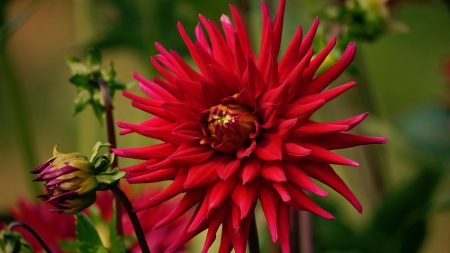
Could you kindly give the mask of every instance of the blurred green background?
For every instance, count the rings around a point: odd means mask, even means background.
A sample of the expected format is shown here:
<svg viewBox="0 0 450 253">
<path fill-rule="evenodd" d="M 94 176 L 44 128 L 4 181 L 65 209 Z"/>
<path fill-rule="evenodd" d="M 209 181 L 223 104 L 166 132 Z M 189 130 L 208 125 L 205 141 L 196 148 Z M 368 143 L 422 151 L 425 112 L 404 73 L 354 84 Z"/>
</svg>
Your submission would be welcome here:
<svg viewBox="0 0 450 253">
<path fill-rule="evenodd" d="M 315 220 L 316 252 L 450 252 L 450 115 L 450 72 L 445 77 L 444 62 L 450 60 L 450 10 L 444 1 L 431 1 L 400 1 L 389 7 L 389 21 L 402 28 L 387 31 L 373 42 L 357 42 L 357 54 L 355 66 L 361 74 L 347 74 L 332 85 L 337 85 L 352 79 L 358 80 L 358 87 L 330 103 L 316 117 L 325 120 L 349 117 L 368 111 L 370 116 L 357 128 L 359 133 L 387 137 L 390 143 L 381 147 L 356 148 L 343 153 L 361 164 L 359 168 L 336 167 L 337 172 L 341 175 L 363 204 L 364 211 L 361 216 L 341 197 L 334 192 L 321 204 L 337 216 L 337 221 Z M 51 156 L 53 147 L 58 142 L 60 152 L 78 151 L 89 154 L 94 143 L 99 140 L 106 141 L 105 127 L 100 127 L 90 108 L 74 117 L 72 104 L 76 89 L 67 81 L 71 73 L 64 60 L 65 53 L 84 58 L 89 47 L 96 46 L 102 51 L 104 63 L 113 60 L 120 80 L 127 82 L 132 80 L 131 72 L 137 72 L 149 78 L 155 74 L 149 63 L 150 56 L 155 55 L 154 41 L 187 57 L 187 51 L 175 25 L 181 20 L 192 39 L 199 12 L 213 21 L 218 21 L 222 13 L 229 14 L 228 4 L 234 4 L 245 11 L 253 44 L 258 48 L 260 32 L 260 13 L 259 0 L 229 0 L 206 1 L 196 0 L 34 0 L 0 0 L 0 21 L 2 25 L 0 47 L 0 214 L 7 217 L 7 208 L 15 205 L 19 197 L 34 198 L 36 191 L 30 181 L 32 176 L 27 172 Z M 287 0 L 283 50 L 299 23 L 307 31 L 315 15 L 324 20 L 328 18 L 321 8 L 329 2 L 312 0 Z M 127 100 L 118 92 L 114 98 L 116 121 L 140 122 L 149 116 L 133 108 Z M 124 147 L 140 146 L 153 142 L 136 135 L 118 137 L 118 145 Z M 272 0 L 267 3 L 275 10 L 278 1 Z M 354 245 L 346 245 L 343 241 L 354 239 Z M 134 162 L 121 160 L 121 166 Z M 141 93 L 136 85 L 131 92 Z M 263 215 L 258 215 L 263 224 Z"/>
</svg>

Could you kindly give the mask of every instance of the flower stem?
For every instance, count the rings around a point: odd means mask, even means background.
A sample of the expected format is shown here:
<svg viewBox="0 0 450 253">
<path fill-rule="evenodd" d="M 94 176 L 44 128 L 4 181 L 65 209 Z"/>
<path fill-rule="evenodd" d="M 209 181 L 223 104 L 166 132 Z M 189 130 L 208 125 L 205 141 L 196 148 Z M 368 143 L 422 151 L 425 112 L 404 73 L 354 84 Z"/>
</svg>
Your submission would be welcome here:
<svg viewBox="0 0 450 253">
<path fill-rule="evenodd" d="M 292 223 L 292 229 L 290 235 L 290 242 L 291 252 L 296 252 L 296 253 L 300 252 L 300 231 L 299 224 L 300 226 L 299 215 L 299 211 L 295 209 L 291 209 Z"/>
<path fill-rule="evenodd" d="M 8 230 L 12 230 L 15 227 L 22 227 L 26 229 L 29 232 L 36 238 L 43 248 L 47 253 L 51 253 L 53 252 L 44 240 L 40 235 L 34 228 L 27 224 L 22 222 L 16 221 L 10 222 L 7 228 Z"/>
<path fill-rule="evenodd" d="M 145 253 L 150 253 L 150 249 L 149 248 L 142 228 L 138 218 L 135 212 L 132 211 L 132 207 L 131 203 L 125 194 L 119 187 L 115 186 L 111 188 L 111 190 L 115 195 L 117 199 L 121 202 L 128 214 L 133 226 L 142 252 Z"/>
<path fill-rule="evenodd" d="M 104 102 L 106 118 L 107 131 L 108 141 L 113 147 L 117 146 L 115 134 L 114 121 L 113 117 L 112 108 L 111 98 L 109 94 L 108 89 L 104 81 L 100 79 L 98 82 L 101 90 Z M 116 223 L 117 231 L 119 236 L 123 236 L 122 216 L 122 212 L 120 206 L 116 200 Z M 111 169 L 118 167 L 118 161 L 116 157 L 111 165 Z"/>
<path fill-rule="evenodd" d="M 254 213 L 251 221 L 249 234 L 248 239 L 249 252 L 252 253 L 258 253 L 260 252 L 258 235 L 257 226 L 255 216 L 255 214 Z"/>
<path fill-rule="evenodd" d="M 301 251 L 299 252 L 306 253 L 313 253 L 313 247 L 312 228 L 312 224 L 311 213 L 310 213 L 306 211 L 296 211 L 298 214 L 299 212 L 300 229 Z"/>
</svg>

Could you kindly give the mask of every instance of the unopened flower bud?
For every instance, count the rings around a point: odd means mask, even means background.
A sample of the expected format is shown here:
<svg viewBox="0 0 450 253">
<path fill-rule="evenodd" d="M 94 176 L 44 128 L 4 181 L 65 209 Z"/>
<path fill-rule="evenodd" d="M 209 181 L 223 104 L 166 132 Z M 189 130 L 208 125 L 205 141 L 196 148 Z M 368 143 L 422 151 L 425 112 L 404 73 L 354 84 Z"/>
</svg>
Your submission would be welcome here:
<svg viewBox="0 0 450 253">
<path fill-rule="evenodd" d="M 55 207 L 52 211 L 71 215 L 79 212 L 93 204 L 96 198 L 96 194 L 95 190 L 98 185 L 98 182 L 95 176 L 95 165 L 89 161 L 87 157 L 79 153 L 73 153 L 65 154 L 57 152 L 55 147 L 53 157 L 43 164 L 32 170 L 31 173 L 38 174 L 38 177 L 33 181 L 47 181 L 44 185 L 48 193 L 38 196 Z"/>
</svg>

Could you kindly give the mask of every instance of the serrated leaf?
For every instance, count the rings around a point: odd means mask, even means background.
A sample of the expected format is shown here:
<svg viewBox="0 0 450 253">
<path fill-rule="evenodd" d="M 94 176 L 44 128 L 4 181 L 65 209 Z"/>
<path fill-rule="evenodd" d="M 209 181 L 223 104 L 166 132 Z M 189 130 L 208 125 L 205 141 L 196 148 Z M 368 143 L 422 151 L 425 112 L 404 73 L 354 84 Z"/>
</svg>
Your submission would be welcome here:
<svg viewBox="0 0 450 253">
<path fill-rule="evenodd" d="M 114 169 L 113 171 L 105 172 L 103 172 L 95 176 L 99 184 L 106 184 L 108 185 L 113 184 L 115 183 L 126 175 L 126 172 L 118 170 L 119 169 Z"/>
<path fill-rule="evenodd" d="M 88 69 L 87 68 L 84 64 L 80 62 L 80 60 L 67 54 L 66 57 L 66 62 L 70 68 L 72 72 L 73 75 L 79 74 L 80 75 L 85 75 L 88 73 Z"/>
<path fill-rule="evenodd" d="M 92 71 L 99 71 L 101 67 L 101 63 L 102 59 L 100 51 L 97 49 L 90 49 L 87 56 L 87 65 L 90 69 Z"/>
<path fill-rule="evenodd" d="M 113 212 L 111 220 L 109 223 L 109 229 L 111 248 L 111 252 L 114 253 L 124 253 L 125 249 L 124 244 L 121 237 L 117 234 L 116 219 L 116 206 L 114 202 L 113 204 Z"/>
<path fill-rule="evenodd" d="M 82 252 L 88 252 L 82 250 L 90 248 L 89 249 L 93 248 L 95 249 L 101 246 L 103 247 L 100 237 L 91 219 L 83 213 L 77 213 L 76 216 L 76 231 L 78 246 L 80 250 Z M 91 252 L 93 251 L 88 251 Z"/>
</svg>

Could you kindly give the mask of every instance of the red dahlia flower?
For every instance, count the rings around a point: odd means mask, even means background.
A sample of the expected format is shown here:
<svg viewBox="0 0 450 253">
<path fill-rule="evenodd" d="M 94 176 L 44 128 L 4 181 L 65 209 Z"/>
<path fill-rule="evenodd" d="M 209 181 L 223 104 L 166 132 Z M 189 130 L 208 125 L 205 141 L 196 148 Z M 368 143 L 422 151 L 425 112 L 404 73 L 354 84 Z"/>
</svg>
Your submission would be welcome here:
<svg viewBox="0 0 450 253">
<path fill-rule="evenodd" d="M 341 74 L 354 58 L 355 46 L 351 42 L 340 60 L 317 78 L 315 73 L 335 44 L 335 38 L 314 58 L 311 46 L 319 22 L 315 20 L 308 34 L 303 38 L 301 26 L 297 30 L 284 55 L 278 62 L 285 5 L 285 0 L 280 0 L 278 12 L 274 21 L 270 20 L 268 7 L 262 2 L 262 36 L 260 53 L 257 57 L 251 47 L 246 29 L 236 7 L 230 6 L 234 24 L 224 15 L 220 18 L 225 38 L 215 23 L 200 15 L 200 20 L 209 35 L 209 43 L 200 24 L 195 29 L 197 41 L 193 43 L 179 22 L 178 28 L 199 70 L 195 71 L 174 51 L 168 51 L 156 42 L 156 47 L 160 54 L 151 59 L 151 63 L 163 77 L 150 81 L 134 73 L 135 79 L 139 81 L 141 89 L 153 99 L 144 98 L 125 91 L 124 95 L 132 100 L 133 106 L 155 116 L 139 124 L 118 122 L 123 134 L 134 132 L 152 138 L 160 139 L 163 143 L 140 148 L 118 148 L 114 150 L 118 156 L 146 160 L 142 163 L 124 168 L 129 183 L 150 183 L 168 180 L 174 180 L 165 190 L 149 199 L 147 203 L 135 207 L 136 211 L 159 205 L 179 194 L 185 193 L 177 207 L 157 224 L 155 228 L 163 227 L 191 208 L 197 205 L 195 212 L 185 230 L 167 251 L 175 249 L 203 230 L 208 229 L 203 252 L 208 250 L 215 238 L 216 231 L 222 224 L 222 234 L 219 252 L 230 252 L 233 247 L 237 253 L 244 252 L 254 208 L 259 198 L 274 242 L 279 239 L 283 252 L 289 252 L 289 237 L 290 209 L 307 210 L 328 219 L 334 217 L 313 202 L 303 190 L 309 191 L 323 197 L 329 195 L 310 179 L 314 178 L 330 186 L 350 201 L 358 211 L 362 210 L 360 203 L 329 164 L 359 166 L 357 163 L 330 151 L 365 144 L 386 143 L 386 138 L 362 136 L 346 133 L 367 117 L 366 113 L 347 119 L 331 122 L 320 123 L 309 119 L 312 114 L 327 102 L 354 86 L 354 81 L 326 91 L 326 87 Z"/>
</svg>

